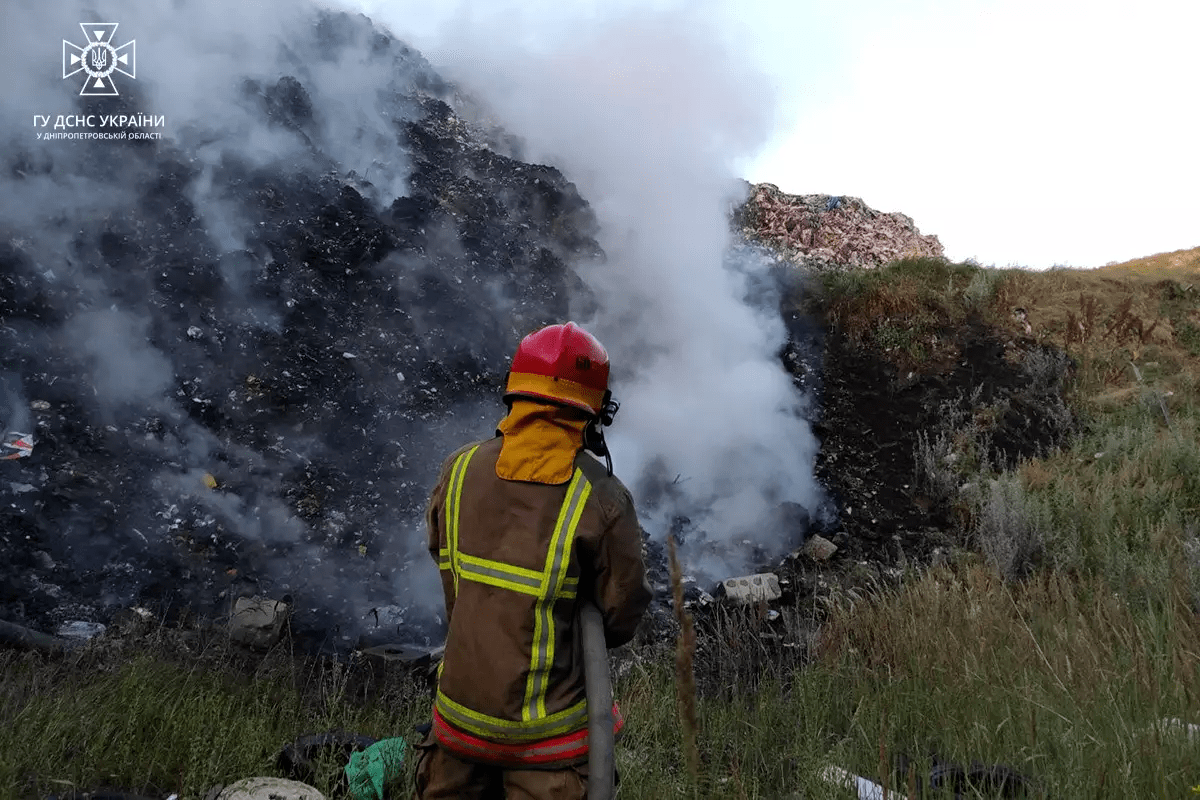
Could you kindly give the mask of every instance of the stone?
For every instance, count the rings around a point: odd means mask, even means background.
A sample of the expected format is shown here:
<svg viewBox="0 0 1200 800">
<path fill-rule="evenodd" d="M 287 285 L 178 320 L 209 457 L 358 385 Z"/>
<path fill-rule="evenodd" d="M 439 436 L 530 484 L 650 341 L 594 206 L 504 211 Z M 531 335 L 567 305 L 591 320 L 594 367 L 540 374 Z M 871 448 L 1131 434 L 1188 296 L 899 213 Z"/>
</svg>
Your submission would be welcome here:
<svg viewBox="0 0 1200 800">
<path fill-rule="evenodd" d="M 385 663 L 392 663 L 415 667 L 423 667 L 428 666 L 439 661 L 444 651 L 444 646 L 434 647 L 425 647 L 417 645 L 397 644 L 386 644 L 365 649 L 360 652 L 368 659 L 376 659 Z"/>
<path fill-rule="evenodd" d="M 111 627 L 121 636 L 142 636 L 150 632 L 155 624 L 155 617 L 149 610 L 141 607 L 129 607 L 120 610 L 114 614 L 110 622 Z"/>
<path fill-rule="evenodd" d="M 761 573 L 752 575 L 731 578 L 724 580 L 721 584 L 727 598 L 735 602 L 746 604 L 775 601 L 781 598 L 782 594 L 778 578 L 774 573 Z"/>
<path fill-rule="evenodd" d="M 370 677 L 366 692 L 368 697 L 373 697 L 391 676 L 403 674 L 423 676 L 432 685 L 436 678 L 437 667 L 444 653 L 445 646 L 432 647 L 404 644 L 385 644 L 359 650 L 359 657 L 364 660 L 367 672 Z"/>
<path fill-rule="evenodd" d="M 839 547 L 834 543 L 818 535 L 812 535 L 805 543 L 799 552 L 803 555 L 815 561 L 825 561 L 832 557 Z"/>
<path fill-rule="evenodd" d="M 290 614 L 290 606 L 283 602 L 255 596 L 237 598 L 229 625 L 230 637 L 236 641 L 260 649 L 268 649 L 278 642 L 281 638 Z"/>
<path fill-rule="evenodd" d="M 63 623 L 57 630 L 57 635 L 65 639 L 76 641 L 86 641 L 104 633 L 106 629 L 105 625 L 98 623 L 86 621 L 72 620 Z"/>
</svg>

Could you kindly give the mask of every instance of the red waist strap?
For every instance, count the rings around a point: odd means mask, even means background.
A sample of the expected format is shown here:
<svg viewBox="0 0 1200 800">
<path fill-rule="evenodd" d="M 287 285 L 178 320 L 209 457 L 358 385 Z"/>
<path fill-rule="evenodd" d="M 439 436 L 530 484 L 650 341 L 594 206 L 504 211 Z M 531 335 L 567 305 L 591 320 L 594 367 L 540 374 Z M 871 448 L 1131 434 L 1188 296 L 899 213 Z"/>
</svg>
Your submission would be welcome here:
<svg viewBox="0 0 1200 800">
<path fill-rule="evenodd" d="M 517 767 L 536 765 L 545 765 L 557 762 L 576 762 L 588 756 L 588 732 L 586 728 L 572 733 L 533 742 L 517 743 L 499 743 L 476 737 L 451 726 L 439 713 L 435 707 L 433 713 L 433 732 L 439 744 L 448 751 L 464 759 L 500 766 Z M 613 707 L 614 739 L 624 726 L 624 720 L 615 702 Z"/>
</svg>

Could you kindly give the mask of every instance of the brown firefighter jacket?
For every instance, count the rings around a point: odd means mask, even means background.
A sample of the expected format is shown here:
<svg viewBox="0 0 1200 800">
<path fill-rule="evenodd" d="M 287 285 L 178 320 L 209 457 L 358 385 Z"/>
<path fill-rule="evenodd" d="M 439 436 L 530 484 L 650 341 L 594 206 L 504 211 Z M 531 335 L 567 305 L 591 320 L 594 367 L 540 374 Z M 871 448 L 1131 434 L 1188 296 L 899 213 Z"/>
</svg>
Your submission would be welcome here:
<svg viewBox="0 0 1200 800">
<path fill-rule="evenodd" d="M 513 767 L 558 766 L 585 760 L 587 715 L 581 635 L 577 621 L 580 601 L 590 598 L 601 611 L 609 648 L 629 642 L 651 598 L 644 569 L 640 528 L 628 490 L 594 458 L 581 450 L 575 455 L 572 479 L 560 485 L 502 479 L 496 474 L 503 436 L 463 447 L 445 461 L 428 509 L 429 549 L 440 568 L 449 628 L 434 709 L 434 734 L 442 746 L 468 760 Z"/>
</svg>

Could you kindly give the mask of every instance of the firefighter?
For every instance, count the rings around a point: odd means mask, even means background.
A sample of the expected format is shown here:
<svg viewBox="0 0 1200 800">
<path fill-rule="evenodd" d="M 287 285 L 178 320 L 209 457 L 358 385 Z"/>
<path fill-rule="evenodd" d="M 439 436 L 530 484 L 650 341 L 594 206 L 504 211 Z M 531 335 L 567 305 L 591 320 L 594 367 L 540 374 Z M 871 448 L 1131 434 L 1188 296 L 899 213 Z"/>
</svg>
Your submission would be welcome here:
<svg viewBox="0 0 1200 800">
<path fill-rule="evenodd" d="M 609 359 L 600 342 L 573 322 L 548 326 L 523 338 L 513 359 L 503 398 L 509 409 L 492 439 L 465 445 L 445 460 L 427 510 L 429 550 L 440 568 L 448 625 L 445 655 L 439 670 L 431 732 L 418 748 L 416 800 L 443 798 L 583 799 L 587 792 L 587 712 L 578 607 L 590 599 L 601 612 L 609 648 L 629 642 L 651 598 L 643 564 L 641 532 L 629 492 L 613 472 L 602 432 L 618 409 L 608 389 Z M 624 723 L 614 706 L 614 735 Z"/>
</svg>

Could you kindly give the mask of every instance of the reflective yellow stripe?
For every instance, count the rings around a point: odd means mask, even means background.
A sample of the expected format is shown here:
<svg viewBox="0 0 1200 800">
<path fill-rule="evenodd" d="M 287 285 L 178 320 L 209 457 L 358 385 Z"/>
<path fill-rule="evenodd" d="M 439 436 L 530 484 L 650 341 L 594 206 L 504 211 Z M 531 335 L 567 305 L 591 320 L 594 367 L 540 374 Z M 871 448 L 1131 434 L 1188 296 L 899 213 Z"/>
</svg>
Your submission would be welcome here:
<svg viewBox="0 0 1200 800">
<path fill-rule="evenodd" d="M 458 590 L 460 571 L 457 564 L 457 546 L 462 488 L 467 467 L 472 457 L 478 449 L 478 444 L 456 460 L 452 473 L 450 484 L 447 494 L 448 501 L 447 528 L 447 549 L 454 580 L 456 595 Z"/>
<path fill-rule="evenodd" d="M 459 551 L 457 555 L 462 578 L 534 596 L 539 596 L 543 573 L 477 557 Z M 563 598 L 575 598 L 578 582 L 578 577 L 566 577 L 563 582 L 560 592 Z M 451 560 L 448 548 L 442 548 L 439 552 L 438 567 L 442 570 L 451 570 Z"/>
<path fill-rule="evenodd" d="M 510 742 L 530 741 L 568 733 L 580 728 L 587 720 L 586 700 L 582 700 L 564 710 L 533 721 L 519 720 L 507 720 L 490 716 L 468 708 L 450 699 L 439 688 L 436 700 L 438 710 L 444 718 L 456 727 L 473 734 Z"/>
<path fill-rule="evenodd" d="M 517 741 L 538 739 L 573 731 L 586 722 L 586 701 L 561 712 L 547 715 L 545 706 L 550 668 L 554 661 L 555 635 L 553 617 L 554 604 L 559 600 L 576 598 L 579 578 L 567 575 L 577 527 L 591 490 L 591 484 L 577 467 L 567 488 L 547 550 L 544 569 L 538 571 L 463 553 L 458 547 L 462 489 L 467 466 L 478 445 L 455 460 L 447 493 L 446 546 L 439 551 L 439 569 L 451 569 L 457 594 L 460 578 L 536 597 L 534 613 L 534 632 L 526 690 L 519 721 L 494 718 L 456 703 L 438 690 L 437 708 L 451 724 L 471 733 Z"/>
<path fill-rule="evenodd" d="M 577 500 L 563 542 L 561 554 L 556 564 L 557 577 L 552 578 L 553 595 L 550 603 L 551 607 L 555 599 L 566 597 L 565 578 L 576 532 L 583 510 L 591 491 L 591 484 L 585 479 Z M 555 644 L 555 629 L 551 618 L 547 633 L 546 675 L 537 699 L 538 715 L 542 717 L 546 715 L 545 702 L 548 685 L 548 676 L 549 666 L 554 662 Z"/>
<path fill-rule="evenodd" d="M 552 615 L 554 602 L 562 597 L 563 581 L 570 559 L 571 547 L 583 506 L 590 492 L 590 483 L 577 468 L 560 510 L 547 553 L 540 596 L 535 609 L 534 641 L 531 650 L 531 660 L 522 712 L 522 720 L 535 720 L 546 716 L 545 703 L 549 670 L 554 654 L 554 628 Z"/>
</svg>

